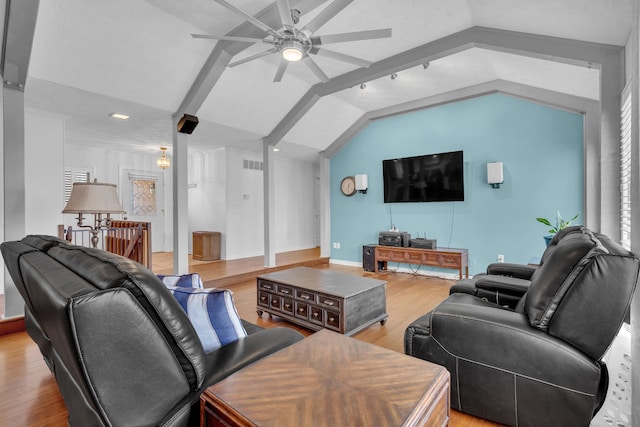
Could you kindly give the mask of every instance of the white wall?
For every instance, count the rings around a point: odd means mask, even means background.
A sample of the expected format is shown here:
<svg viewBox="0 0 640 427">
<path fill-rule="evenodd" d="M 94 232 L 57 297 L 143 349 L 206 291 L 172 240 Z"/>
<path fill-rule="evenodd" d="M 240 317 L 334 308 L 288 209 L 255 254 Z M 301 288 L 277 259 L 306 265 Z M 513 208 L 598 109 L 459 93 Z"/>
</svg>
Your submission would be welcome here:
<svg viewBox="0 0 640 427">
<path fill-rule="evenodd" d="M 192 231 L 216 231 L 221 233 L 221 259 L 226 259 L 226 250 L 225 246 L 227 221 L 226 220 L 226 154 L 224 149 L 189 151 L 188 199 L 189 207 L 189 246 L 192 247 Z"/>
<path fill-rule="evenodd" d="M 316 179 L 319 173 L 318 166 L 307 162 L 295 161 L 285 158 L 276 158 L 275 179 L 276 194 L 275 199 L 276 230 L 275 243 L 276 252 L 284 252 L 318 246 L 317 235 L 317 227 L 318 191 L 316 184 Z"/>
<path fill-rule="evenodd" d="M 58 115 L 27 109 L 25 113 L 25 228 L 26 234 L 40 234 L 57 235 L 57 225 L 62 223 L 63 196 L 64 190 L 64 172 L 63 165 L 65 118 Z M 0 275 L 0 294 L 4 294 L 4 275 Z M 2 121 L 0 121 L 0 135 L 2 135 Z M 12 201 L 5 200 L 3 195 L 4 204 Z"/>
<path fill-rule="evenodd" d="M 229 260 L 264 255 L 263 172 L 258 170 L 243 169 L 244 160 L 262 162 L 262 153 L 230 149 L 212 150 L 194 150 L 189 153 L 189 223 L 189 231 L 218 231 L 222 233 L 221 258 Z M 316 184 L 317 166 L 311 163 L 276 157 L 275 181 L 276 195 L 276 251 L 281 252 L 316 247 L 316 214 L 317 204 Z"/>
<path fill-rule="evenodd" d="M 25 229 L 28 234 L 40 234 L 57 235 L 57 226 L 62 223 L 63 214 L 61 212 L 64 207 L 64 172 L 63 163 L 65 119 L 58 115 L 32 110 L 27 110 L 25 116 L 25 159 L 26 172 L 25 183 L 26 187 L 25 202 L 26 215 L 25 222 Z"/>
</svg>

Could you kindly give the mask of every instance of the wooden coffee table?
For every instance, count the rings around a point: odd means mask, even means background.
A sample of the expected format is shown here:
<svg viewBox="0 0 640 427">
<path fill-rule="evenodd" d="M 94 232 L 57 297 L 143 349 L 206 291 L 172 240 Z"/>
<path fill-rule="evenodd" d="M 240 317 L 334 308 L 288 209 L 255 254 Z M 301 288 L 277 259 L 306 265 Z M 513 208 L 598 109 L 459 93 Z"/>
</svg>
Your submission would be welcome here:
<svg viewBox="0 0 640 427">
<path fill-rule="evenodd" d="M 313 330 L 328 329 L 347 335 L 352 335 L 378 321 L 383 325 L 388 317 L 386 310 L 386 285 L 385 281 L 325 270 L 306 267 L 299 267 L 257 276 L 257 313 L 261 316 L 264 312 L 281 317 L 291 322 Z"/>
<path fill-rule="evenodd" d="M 309 337 L 242 369 L 207 389 L 201 397 L 201 427 L 219 426 L 321 426 L 446 426 L 449 419 L 449 373 L 444 367 L 367 343 L 331 331 L 323 330 Z"/>
</svg>

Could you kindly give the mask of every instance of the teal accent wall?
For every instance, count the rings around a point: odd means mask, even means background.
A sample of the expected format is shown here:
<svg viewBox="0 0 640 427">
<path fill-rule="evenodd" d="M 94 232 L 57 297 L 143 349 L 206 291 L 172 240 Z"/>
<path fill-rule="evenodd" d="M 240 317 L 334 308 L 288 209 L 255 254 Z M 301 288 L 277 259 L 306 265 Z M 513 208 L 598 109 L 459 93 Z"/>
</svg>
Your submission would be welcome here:
<svg viewBox="0 0 640 427">
<path fill-rule="evenodd" d="M 534 220 L 540 216 L 553 219 L 558 209 L 567 219 L 579 212 L 578 225 L 583 221 L 584 189 L 583 116 L 506 95 L 497 93 L 436 106 L 374 121 L 361 131 L 332 158 L 330 163 L 331 207 L 331 242 L 340 243 L 340 248 L 331 248 L 331 259 L 355 262 L 362 262 L 362 244 L 377 243 L 378 233 L 394 226 L 415 236 L 436 238 L 439 247 L 469 248 L 470 274 L 481 272 L 502 253 L 506 262 L 526 263 L 533 257 L 539 257 L 545 248 L 543 238 L 548 228 Z M 464 158 L 465 202 L 383 203 L 382 160 L 387 159 L 436 153 L 463 149 Z M 340 192 L 340 181 L 347 175 L 368 174 L 368 194 L 357 193 L 349 198 Z M 504 163 L 504 182 L 498 190 L 487 184 L 486 163 L 500 161 Z"/>
</svg>

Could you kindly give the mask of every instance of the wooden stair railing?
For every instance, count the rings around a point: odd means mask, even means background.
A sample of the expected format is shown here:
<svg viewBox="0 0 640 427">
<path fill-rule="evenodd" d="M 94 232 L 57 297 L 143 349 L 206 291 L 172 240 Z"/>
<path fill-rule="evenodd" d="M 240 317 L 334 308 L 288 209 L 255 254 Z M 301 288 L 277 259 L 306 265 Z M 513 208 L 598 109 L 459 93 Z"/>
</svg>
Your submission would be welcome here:
<svg viewBox="0 0 640 427">
<path fill-rule="evenodd" d="M 152 249 L 151 246 L 151 223 L 147 222 L 142 222 L 119 220 L 112 220 L 110 228 L 107 229 L 105 239 L 104 249 L 110 252 L 118 254 L 131 259 L 143 265 L 148 268 L 151 268 Z"/>
</svg>

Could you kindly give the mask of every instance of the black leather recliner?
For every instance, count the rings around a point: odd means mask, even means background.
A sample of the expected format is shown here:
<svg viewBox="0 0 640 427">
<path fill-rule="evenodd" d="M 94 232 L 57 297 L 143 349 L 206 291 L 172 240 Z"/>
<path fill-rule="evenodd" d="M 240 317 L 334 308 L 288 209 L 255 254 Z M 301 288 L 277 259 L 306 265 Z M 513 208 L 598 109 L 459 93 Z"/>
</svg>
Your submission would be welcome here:
<svg viewBox="0 0 640 427">
<path fill-rule="evenodd" d="M 76 246 L 51 236 L 28 236 L 20 241 L 1 243 L 0 248 L 9 272 L 25 302 L 25 320 L 28 333 L 37 344 L 56 380 L 68 411 L 70 426 L 199 426 L 199 397 L 207 387 L 249 364 L 300 340 L 304 337 L 293 329 L 281 328 L 263 329 L 255 325 L 246 328 L 249 335 L 206 353 L 186 314 L 171 293 L 151 271 L 129 259 L 104 251 Z"/>
<path fill-rule="evenodd" d="M 639 258 L 606 237 L 583 228 L 562 238 L 540 267 L 532 274 L 530 287 L 514 310 L 462 293 L 452 294 L 433 310 L 412 323 L 405 331 L 405 353 L 446 367 L 451 375 L 451 406 L 460 411 L 511 426 L 587 426 L 603 402 L 608 385 L 608 373 L 601 358 L 620 329 L 638 281 L 640 266 Z"/>
<path fill-rule="evenodd" d="M 571 226 L 565 228 L 554 235 L 541 257 L 538 266 L 512 263 L 493 263 L 488 265 L 485 273 L 476 274 L 472 277 L 459 280 L 451 287 L 449 293 L 466 293 L 513 309 L 528 290 L 532 276 L 538 267 L 544 263 L 555 249 L 559 241 L 569 234 L 582 231 L 583 226 Z"/>
</svg>

